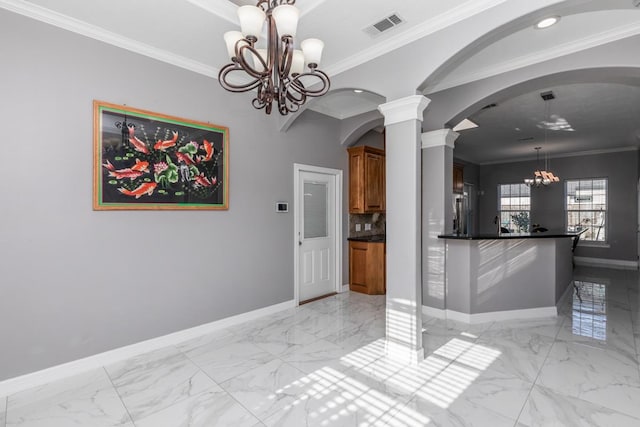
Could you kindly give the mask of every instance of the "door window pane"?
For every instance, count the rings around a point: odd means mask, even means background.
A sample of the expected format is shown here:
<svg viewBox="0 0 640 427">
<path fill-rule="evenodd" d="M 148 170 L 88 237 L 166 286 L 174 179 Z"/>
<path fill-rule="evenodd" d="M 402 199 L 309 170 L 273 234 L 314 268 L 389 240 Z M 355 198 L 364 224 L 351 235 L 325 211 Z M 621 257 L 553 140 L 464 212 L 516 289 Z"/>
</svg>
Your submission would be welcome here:
<svg viewBox="0 0 640 427">
<path fill-rule="evenodd" d="M 328 237 L 328 215 L 327 208 L 328 204 L 327 197 L 328 192 L 326 183 L 322 183 L 304 182 L 304 238 L 307 239 L 309 238 Z"/>
</svg>

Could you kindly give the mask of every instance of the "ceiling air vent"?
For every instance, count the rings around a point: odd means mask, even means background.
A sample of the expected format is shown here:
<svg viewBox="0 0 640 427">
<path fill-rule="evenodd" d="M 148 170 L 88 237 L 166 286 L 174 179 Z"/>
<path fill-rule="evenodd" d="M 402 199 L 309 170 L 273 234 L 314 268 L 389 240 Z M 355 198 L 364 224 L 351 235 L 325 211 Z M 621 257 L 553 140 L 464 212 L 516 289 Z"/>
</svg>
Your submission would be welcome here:
<svg viewBox="0 0 640 427">
<path fill-rule="evenodd" d="M 405 22 L 397 13 L 394 13 L 381 20 L 365 28 L 364 31 L 371 36 L 376 36 L 393 28 Z"/>
<path fill-rule="evenodd" d="M 555 96 L 552 91 L 548 91 L 540 94 L 540 95 L 544 101 L 547 101 L 555 99 Z"/>
</svg>

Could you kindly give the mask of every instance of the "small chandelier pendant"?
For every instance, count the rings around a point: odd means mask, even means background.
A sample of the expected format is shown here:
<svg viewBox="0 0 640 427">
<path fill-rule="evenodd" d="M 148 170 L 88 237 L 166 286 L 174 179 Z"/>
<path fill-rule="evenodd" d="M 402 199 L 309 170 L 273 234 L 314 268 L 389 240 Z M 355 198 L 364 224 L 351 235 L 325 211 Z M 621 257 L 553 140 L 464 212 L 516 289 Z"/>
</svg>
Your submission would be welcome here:
<svg viewBox="0 0 640 427">
<path fill-rule="evenodd" d="M 263 109 L 270 115 L 274 101 L 281 116 L 296 112 L 306 102 L 308 97 L 318 97 L 327 93 L 330 87 L 330 81 L 327 75 L 318 69 L 324 44 L 320 39 L 306 39 L 300 44 L 301 50 L 293 48 L 299 13 L 295 5 L 295 0 L 259 0 L 256 6 L 240 6 L 238 10 L 242 31 L 228 31 L 224 36 L 231 62 L 221 69 L 218 78 L 222 88 L 232 92 L 244 92 L 256 90 L 256 96 L 251 103 L 255 109 Z M 267 35 L 266 48 L 258 48 L 257 44 L 265 22 L 267 26 Z"/>
<path fill-rule="evenodd" d="M 553 183 L 560 181 L 559 177 L 554 175 L 552 172 L 548 171 L 548 160 L 545 155 L 545 166 L 544 170 L 540 170 L 538 166 L 539 162 L 539 151 L 542 147 L 535 147 L 536 153 L 536 165 L 537 169 L 535 170 L 532 178 L 525 178 L 524 182 L 527 186 L 532 187 L 547 186 Z"/>
</svg>

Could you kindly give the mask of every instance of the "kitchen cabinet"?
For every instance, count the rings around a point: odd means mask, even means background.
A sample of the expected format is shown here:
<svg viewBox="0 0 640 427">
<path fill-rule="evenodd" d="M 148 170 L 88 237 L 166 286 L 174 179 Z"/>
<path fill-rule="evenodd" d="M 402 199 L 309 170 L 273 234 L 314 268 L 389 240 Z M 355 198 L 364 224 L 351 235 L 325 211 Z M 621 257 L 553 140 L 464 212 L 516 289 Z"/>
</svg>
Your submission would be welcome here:
<svg viewBox="0 0 640 427">
<path fill-rule="evenodd" d="M 453 165 L 453 194 L 462 194 L 464 190 L 463 171 L 463 165 L 455 163 Z"/>
<path fill-rule="evenodd" d="M 349 158 L 349 213 L 377 213 L 385 212 L 385 151 L 367 146 L 348 148 Z"/>
<path fill-rule="evenodd" d="M 371 295 L 376 295 L 385 294 L 386 290 L 386 255 L 385 251 L 386 247 L 384 242 L 349 241 L 349 286 L 350 290 Z"/>
</svg>

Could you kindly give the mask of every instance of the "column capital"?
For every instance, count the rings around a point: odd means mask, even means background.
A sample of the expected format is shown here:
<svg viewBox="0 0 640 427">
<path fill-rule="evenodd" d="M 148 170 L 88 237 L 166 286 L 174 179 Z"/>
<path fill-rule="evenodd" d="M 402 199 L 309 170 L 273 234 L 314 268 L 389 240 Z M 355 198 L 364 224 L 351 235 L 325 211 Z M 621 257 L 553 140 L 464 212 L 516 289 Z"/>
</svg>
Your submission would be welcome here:
<svg viewBox="0 0 640 427">
<path fill-rule="evenodd" d="M 430 102 L 430 99 L 422 95 L 413 95 L 407 97 L 388 102 L 378 106 L 378 110 L 382 113 L 385 118 L 385 126 L 410 120 L 418 120 L 422 122 L 423 118 L 423 113 Z"/>
<path fill-rule="evenodd" d="M 423 149 L 441 146 L 447 146 L 453 149 L 455 141 L 458 138 L 459 134 L 450 129 L 441 129 L 433 131 L 422 133 L 422 149 Z"/>
</svg>

